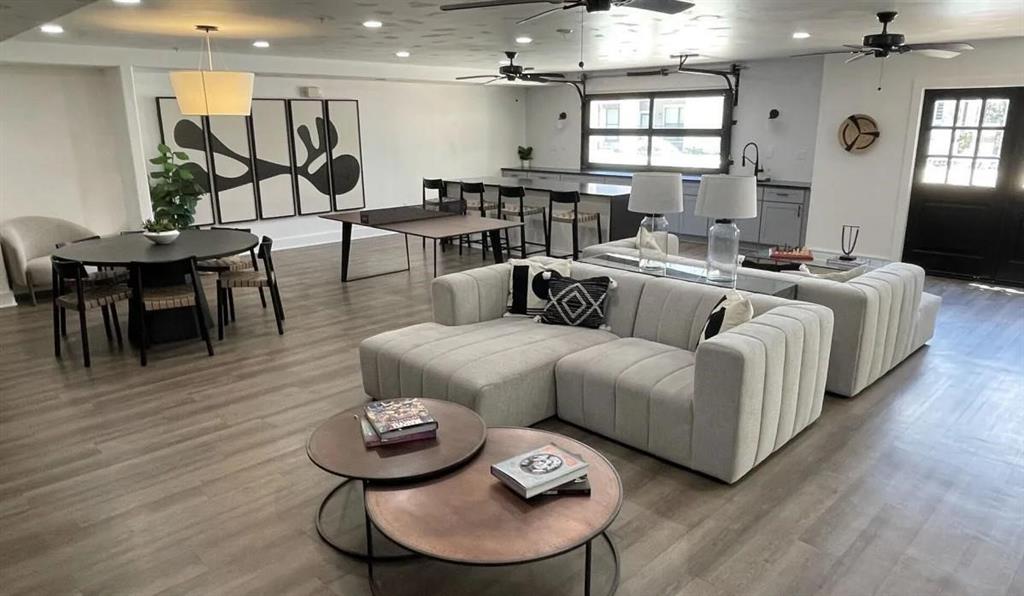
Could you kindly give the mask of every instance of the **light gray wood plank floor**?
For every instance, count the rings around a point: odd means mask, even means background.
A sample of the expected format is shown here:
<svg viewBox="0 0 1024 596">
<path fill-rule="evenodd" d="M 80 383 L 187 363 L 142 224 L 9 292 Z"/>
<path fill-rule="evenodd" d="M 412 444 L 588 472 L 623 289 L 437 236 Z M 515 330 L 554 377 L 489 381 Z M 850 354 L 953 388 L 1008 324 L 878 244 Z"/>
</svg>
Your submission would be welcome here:
<svg viewBox="0 0 1024 596">
<path fill-rule="evenodd" d="M 313 511 L 336 480 L 307 461 L 304 445 L 311 431 L 326 417 L 363 400 L 356 349 L 360 340 L 379 332 L 429 320 L 429 252 L 412 239 L 412 271 L 340 285 L 338 244 L 276 253 L 287 317 L 285 336 L 277 336 L 271 311 L 261 309 L 255 293 L 237 291 L 238 321 L 210 359 L 199 341 L 154 347 L 148 368 L 139 367 L 136 353 L 107 344 L 98 315 L 90 318 L 94 367 L 83 369 L 74 314 L 63 360 L 53 359 L 48 304 L 0 310 L 0 594 L 368 594 L 365 566 L 336 553 L 317 538 Z M 727 486 L 554 420 L 539 425 L 581 439 L 605 453 L 621 473 L 627 501 L 611 532 L 622 554 L 621 595 L 1024 594 L 1024 295 L 956 281 L 928 279 L 928 290 L 945 298 L 934 340 L 854 400 L 827 397 L 821 419 L 737 485 Z M 510 583 L 494 584 L 493 576 L 425 566 L 405 584 L 411 594 L 576 594 L 581 554 L 572 554 L 556 567 L 509 570 Z M 354 241 L 353 275 L 396 268 L 402 261 L 403 244 L 397 236 Z M 477 251 L 462 257 L 449 251 L 441 261 L 447 271 L 480 266 L 482 256 Z"/>
</svg>

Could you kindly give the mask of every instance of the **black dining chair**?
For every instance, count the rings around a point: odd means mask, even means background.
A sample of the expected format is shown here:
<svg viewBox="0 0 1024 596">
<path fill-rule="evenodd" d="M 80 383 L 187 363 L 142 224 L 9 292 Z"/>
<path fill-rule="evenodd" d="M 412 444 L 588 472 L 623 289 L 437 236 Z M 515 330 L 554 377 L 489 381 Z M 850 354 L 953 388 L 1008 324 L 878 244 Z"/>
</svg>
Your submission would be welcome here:
<svg viewBox="0 0 1024 596">
<path fill-rule="evenodd" d="M 462 202 L 459 198 L 448 197 L 447 188 L 447 183 L 441 178 L 433 179 L 424 178 L 422 181 L 422 204 L 423 208 L 436 211 L 453 211 L 461 213 L 464 211 Z M 421 238 L 421 245 L 424 250 L 426 238 Z M 442 241 L 442 251 L 449 242 L 447 241 Z M 430 191 L 432 196 L 428 196 L 428 191 Z M 437 242 L 435 239 L 435 251 Z"/>
<path fill-rule="evenodd" d="M 498 202 L 486 201 L 486 186 L 481 182 L 460 182 L 460 200 L 465 213 L 473 211 L 478 212 L 481 217 L 487 217 L 488 212 L 497 210 Z M 463 236 L 467 245 L 471 245 L 477 242 L 481 244 L 484 260 L 487 260 L 488 244 L 488 234 L 482 233 L 479 241 L 472 240 L 469 236 Z M 460 255 L 462 251 L 462 244 L 460 240 Z"/>
<path fill-rule="evenodd" d="M 273 306 L 278 332 L 283 335 L 283 321 L 285 317 L 278 284 L 271 254 L 273 241 L 268 236 L 263 236 L 258 249 L 258 255 L 264 264 L 264 271 L 231 271 L 220 274 L 217 283 L 218 340 L 224 340 L 224 328 L 228 313 L 227 301 L 231 291 L 235 288 L 256 288 L 260 290 L 268 288 Z"/>
<path fill-rule="evenodd" d="M 255 247 L 249 249 L 248 253 L 242 253 L 214 259 L 207 259 L 197 262 L 197 270 L 202 273 L 215 273 L 219 275 L 227 272 L 240 271 L 259 271 L 258 260 Z M 233 295 L 229 290 L 227 303 L 229 308 L 231 322 L 236 321 Z M 209 230 L 230 230 L 251 233 L 251 228 L 240 228 L 211 226 Z M 266 308 L 267 304 L 263 289 L 259 287 L 259 294 L 262 307 Z"/>
<path fill-rule="evenodd" d="M 145 267 L 144 263 L 132 262 L 131 267 L 134 285 L 132 298 L 135 302 L 139 315 L 139 337 L 140 361 L 142 366 L 147 366 L 147 356 L 146 351 L 149 344 L 149 335 L 147 331 L 147 313 L 160 310 L 183 308 L 190 308 L 194 316 L 194 321 L 200 335 L 206 344 L 209 356 L 213 356 L 214 352 L 206 322 L 204 307 L 205 301 L 203 297 L 195 257 L 162 263 L 160 267 L 162 277 L 179 276 L 186 279 L 186 283 L 167 286 L 145 287 L 144 283 Z"/>
<path fill-rule="evenodd" d="M 62 336 L 66 336 L 66 309 L 73 308 L 79 313 L 80 332 L 85 368 L 91 367 L 91 362 L 86 315 L 87 310 L 101 309 L 108 341 L 113 339 L 110 327 L 111 318 L 119 347 L 123 344 L 122 336 L 116 306 L 117 302 L 129 300 L 132 294 L 127 286 L 119 283 L 89 285 L 84 267 L 80 263 L 51 256 L 52 270 L 52 298 L 54 351 L 57 358 L 61 358 L 61 344 Z"/>
<path fill-rule="evenodd" d="M 547 222 L 547 209 L 542 206 L 528 206 L 524 204 L 526 193 L 524 186 L 499 186 L 498 193 L 498 219 L 507 219 L 508 215 L 517 216 L 525 225 L 519 230 L 520 238 L 519 246 L 521 258 L 526 258 L 528 254 L 527 245 L 540 247 L 544 250 L 535 252 L 546 252 L 548 244 L 547 236 L 549 232 Z M 526 217 L 541 214 L 542 227 L 545 237 L 545 243 L 534 242 L 526 240 Z M 509 231 L 507 227 L 504 231 L 505 237 L 505 243 L 511 257 L 512 248 L 509 238 Z"/>
<path fill-rule="evenodd" d="M 128 282 L 128 271 L 120 267 L 99 266 L 95 271 L 89 271 L 83 267 L 83 282 L 87 289 L 94 285 L 124 283 Z M 102 237 L 94 235 L 67 242 L 61 242 L 54 244 L 57 250 L 69 245 L 92 240 L 98 240 Z M 66 308 L 60 308 L 60 328 L 62 337 L 66 337 Z M 106 308 L 102 310 L 105 330 L 107 337 L 111 338 L 110 318 Z M 68 288 L 72 288 L 76 282 L 76 277 L 67 275 L 62 277 L 63 282 Z M 55 285 L 52 292 L 60 293 Z"/>
<path fill-rule="evenodd" d="M 579 259 L 579 223 L 596 222 L 598 244 L 603 243 L 600 213 L 585 212 L 579 211 L 580 196 L 579 191 L 573 191 L 550 191 L 549 198 L 549 206 L 550 216 L 548 220 L 548 228 L 546 252 L 547 256 L 551 256 L 551 239 L 553 222 L 571 224 L 572 252 L 572 259 Z M 556 203 L 560 205 L 571 205 L 571 209 L 567 208 L 559 210 L 554 209 Z M 557 258 L 564 258 L 570 255 L 562 255 Z"/>
</svg>

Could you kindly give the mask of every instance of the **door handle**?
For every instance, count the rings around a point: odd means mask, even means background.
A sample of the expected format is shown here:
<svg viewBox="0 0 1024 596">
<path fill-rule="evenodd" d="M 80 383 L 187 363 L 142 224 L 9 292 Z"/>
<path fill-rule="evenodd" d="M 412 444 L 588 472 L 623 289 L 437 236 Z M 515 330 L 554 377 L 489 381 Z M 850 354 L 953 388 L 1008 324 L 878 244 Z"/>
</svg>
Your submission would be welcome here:
<svg viewBox="0 0 1024 596">
<path fill-rule="evenodd" d="M 802 205 L 800 206 L 798 206 L 798 210 L 797 215 L 798 219 L 802 218 Z"/>
</svg>

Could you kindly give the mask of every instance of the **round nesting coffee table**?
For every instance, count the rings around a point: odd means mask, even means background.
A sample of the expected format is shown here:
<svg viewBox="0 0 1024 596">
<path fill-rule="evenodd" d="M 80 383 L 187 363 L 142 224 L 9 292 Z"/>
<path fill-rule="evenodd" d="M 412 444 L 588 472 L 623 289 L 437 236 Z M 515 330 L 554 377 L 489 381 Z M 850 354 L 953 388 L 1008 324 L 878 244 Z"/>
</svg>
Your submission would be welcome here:
<svg viewBox="0 0 1024 596">
<path fill-rule="evenodd" d="M 483 446 L 486 436 L 486 427 L 481 417 L 468 408 L 452 402 L 421 398 L 430 413 L 438 421 L 437 438 L 369 448 L 364 445 L 359 417 L 364 414 L 364 405 L 355 406 L 328 419 L 313 432 L 307 444 L 307 454 L 311 461 L 325 471 L 346 478 L 326 495 L 316 513 L 316 528 L 322 539 L 340 552 L 357 557 L 393 558 L 410 554 L 385 542 L 379 542 L 376 552 L 370 550 L 372 526 L 367 521 L 364 503 L 366 487 L 416 481 L 448 471 L 469 461 Z"/>
<path fill-rule="evenodd" d="M 481 454 L 464 466 L 444 476 L 421 482 L 399 486 L 372 485 L 367 489 L 365 505 L 369 520 L 387 538 L 411 552 L 449 563 L 476 566 L 499 566 L 532 563 L 584 548 L 584 594 L 591 594 L 592 544 L 596 537 L 606 541 L 612 553 L 614 572 L 608 594 L 614 594 L 618 584 L 618 556 L 606 530 L 618 514 L 622 503 L 622 486 L 618 473 L 603 455 L 581 442 L 555 433 L 529 428 L 490 428 Z M 579 455 L 589 464 L 588 476 L 592 491 L 590 496 L 539 496 L 527 501 L 518 496 L 490 474 L 490 465 L 550 443 Z M 378 590 L 370 560 L 369 577 L 372 591 Z"/>
</svg>

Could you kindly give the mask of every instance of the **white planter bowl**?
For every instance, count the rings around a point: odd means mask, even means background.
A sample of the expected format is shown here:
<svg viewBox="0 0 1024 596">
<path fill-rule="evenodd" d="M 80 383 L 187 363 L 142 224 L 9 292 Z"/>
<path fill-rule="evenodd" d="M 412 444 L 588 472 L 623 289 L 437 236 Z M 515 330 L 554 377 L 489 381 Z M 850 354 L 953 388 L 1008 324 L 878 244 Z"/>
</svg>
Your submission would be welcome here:
<svg viewBox="0 0 1024 596">
<path fill-rule="evenodd" d="M 160 245 L 168 244 L 177 239 L 180 233 L 178 230 L 170 230 L 172 231 L 158 232 L 144 232 L 143 234 L 147 239 L 155 244 Z"/>
</svg>

